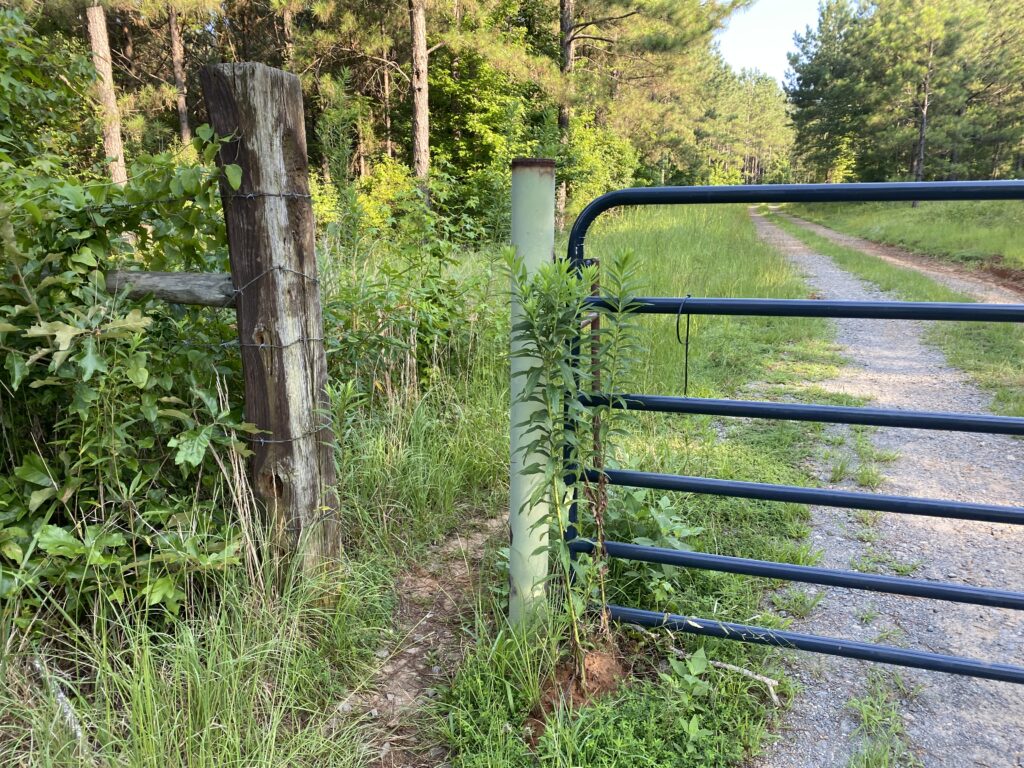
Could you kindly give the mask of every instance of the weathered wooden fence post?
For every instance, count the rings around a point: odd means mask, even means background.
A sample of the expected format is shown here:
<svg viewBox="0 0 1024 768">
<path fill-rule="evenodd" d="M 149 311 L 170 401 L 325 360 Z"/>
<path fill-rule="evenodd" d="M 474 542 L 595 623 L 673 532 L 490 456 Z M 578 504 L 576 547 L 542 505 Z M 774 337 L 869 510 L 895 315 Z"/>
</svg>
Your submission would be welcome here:
<svg viewBox="0 0 1024 768">
<path fill-rule="evenodd" d="M 303 571 L 315 570 L 336 556 L 340 546 L 331 426 L 326 392 L 327 374 L 315 249 L 301 85 L 297 76 L 256 63 L 208 65 L 199 75 L 211 124 L 218 136 L 232 137 L 220 150 L 220 162 L 242 167 L 241 185 L 237 190 L 221 181 L 245 389 L 245 417 L 264 432 L 252 439 L 254 488 L 268 512 L 274 543 L 281 553 L 299 555 Z"/>
<path fill-rule="evenodd" d="M 511 407 L 510 507 L 509 514 L 510 536 L 510 594 L 509 617 L 512 623 L 519 623 L 544 604 L 546 579 L 548 574 L 548 532 L 550 511 L 548 502 L 531 502 L 544 480 L 541 474 L 523 472 L 526 466 L 544 462 L 543 457 L 525 454 L 524 449 L 531 439 L 524 424 L 543 406 L 538 403 L 524 401 L 525 373 L 532 365 L 531 359 L 521 356 L 521 345 L 513 336 L 511 367 L 512 374 L 510 391 Z M 554 254 L 555 204 L 555 161 L 542 159 L 517 159 L 512 162 L 511 194 L 512 204 L 511 239 L 518 258 L 522 261 L 527 274 L 534 274 L 543 264 L 552 262 Z M 513 291 L 511 309 L 513 327 L 521 316 L 518 297 Z"/>
</svg>

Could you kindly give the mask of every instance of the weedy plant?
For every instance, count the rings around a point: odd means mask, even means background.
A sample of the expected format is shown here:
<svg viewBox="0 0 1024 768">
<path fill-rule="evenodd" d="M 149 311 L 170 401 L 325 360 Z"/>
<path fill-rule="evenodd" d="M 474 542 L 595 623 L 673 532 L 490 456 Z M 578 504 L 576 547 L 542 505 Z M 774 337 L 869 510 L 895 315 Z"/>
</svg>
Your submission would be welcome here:
<svg viewBox="0 0 1024 768">
<path fill-rule="evenodd" d="M 531 365 L 524 372 L 523 399 L 540 405 L 524 426 L 528 439 L 522 447 L 524 455 L 541 456 L 541 462 L 525 467 L 526 473 L 542 475 L 530 504 L 547 502 L 551 519 L 539 523 L 551 527 L 552 561 L 558 565 L 552 591 L 563 600 L 578 674 L 584 680 L 585 615 L 595 596 L 602 630 L 607 636 L 608 626 L 604 613 L 606 568 L 601 548 L 607 499 L 603 481 L 587 482 L 585 469 L 603 466 L 608 446 L 622 433 L 623 419 L 612 407 L 587 408 L 579 396 L 605 389 L 611 392 L 627 372 L 635 345 L 629 320 L 636 261 L 626 252 L 600 266 L 590 265 L 577 271 L 565 261 L 556 261 L 529 275 L 517 260 L 510 261 L 514 288 L 520 299 L 522 319 L 512 327 L 513 339 Z M 591 523 L 597 538 L 596 554 L 572 557 L 566 540 L 584 518 Z M 610 297 L 607 307 L 589 313 L 586 301 L 600 278 L 602 295 Z"/>
</svg>

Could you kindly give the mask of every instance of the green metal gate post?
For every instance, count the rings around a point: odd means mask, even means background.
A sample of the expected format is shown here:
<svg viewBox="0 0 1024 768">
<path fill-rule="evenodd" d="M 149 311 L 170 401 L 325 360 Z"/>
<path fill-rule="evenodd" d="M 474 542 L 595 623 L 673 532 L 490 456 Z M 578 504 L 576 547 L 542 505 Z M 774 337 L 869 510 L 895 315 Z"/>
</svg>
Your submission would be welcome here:
<svg viewBox="0 0 1024 768">
<path fill-rule="evenodd" d="M 532 366 L 532 359 L 518 356 L 522 346 L 513 339 L 511 364 L 510 503 L 510 598 L 509 617 L 512 624 L 518 624 L 544 604 L 546 579 L 548 574 L 548 526 L 549 506 L 548 502 L 530 503 L 543 479 L 540 474 L 523 474 L 523 467 L 544 462 L 542 457 L 523 454 L 529 439 L 523 426 L 542 405 L 522 401 L 526 377 L 521 374 Z M 517 256 L 522 262 L 528 275 L 554 259 L 555 182 L 555 164 L 553 160 L 519 158 L 511 163 L 511 239 Z M 513 287 L 511 312 L 513 327 L 522 313 Z"/>
</svg>

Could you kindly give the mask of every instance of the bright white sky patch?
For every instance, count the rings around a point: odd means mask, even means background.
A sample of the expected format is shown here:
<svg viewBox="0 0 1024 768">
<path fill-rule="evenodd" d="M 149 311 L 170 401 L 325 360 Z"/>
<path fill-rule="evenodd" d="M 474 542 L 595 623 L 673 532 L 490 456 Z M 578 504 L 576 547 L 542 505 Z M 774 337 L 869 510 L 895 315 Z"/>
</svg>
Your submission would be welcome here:
<svg viewBox="0 0 1024 768">
<path fill-rule="evenodd" d="M 724 58 L 737 72 L 742 68 L 757 69 L 776 78 L 781 82 L 788 67 L 787 53 L 794 49 L 793 34 L 798 31 L 802 33 L 807 25 L 816 26 L 818 0 L 757 0 L 751 9 L 738 12 L 731 18 L 726 29 L 718 34 L 717 39 Z"/>
</svg>

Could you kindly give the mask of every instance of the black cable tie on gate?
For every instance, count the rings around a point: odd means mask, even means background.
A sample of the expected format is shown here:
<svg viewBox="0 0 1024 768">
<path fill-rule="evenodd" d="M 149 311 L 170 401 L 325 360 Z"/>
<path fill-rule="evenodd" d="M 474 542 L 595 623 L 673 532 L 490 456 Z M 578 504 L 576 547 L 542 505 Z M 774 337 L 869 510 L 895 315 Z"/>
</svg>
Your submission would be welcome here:
<svg viewBox="0 0 1024 768">
<path fill-rule="evenodd" d="M 676 316 L 676 330 L 677 342 L 684 345 L 684 397 L 688 396 L 688 379 L 689 347 L 691 320 L 691 316 L 688 312 L 686 315 L 686 330 L 685 343 L 680 336 L 680 317 L 687 300 L 692 297 L 691 294 L 687 294 L 681 301 Z"/>
</svg>

